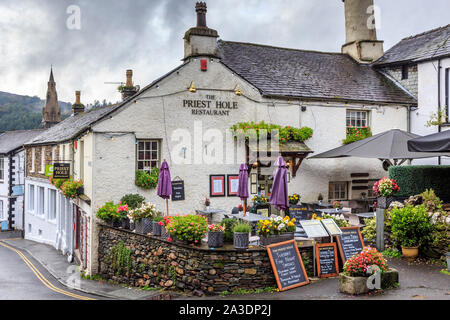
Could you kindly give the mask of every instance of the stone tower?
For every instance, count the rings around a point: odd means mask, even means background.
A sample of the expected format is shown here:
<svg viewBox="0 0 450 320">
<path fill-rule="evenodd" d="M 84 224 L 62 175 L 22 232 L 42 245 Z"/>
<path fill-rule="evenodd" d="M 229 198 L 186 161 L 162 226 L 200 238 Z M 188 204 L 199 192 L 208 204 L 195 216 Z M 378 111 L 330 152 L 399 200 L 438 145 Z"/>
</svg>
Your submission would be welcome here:
<svg viewBox="0 0 450 320">
<path fill-rule="evenodd" d="M 345 7 L 346 42 L 342 47 L 342 53 L 347 54 L 360 63 L 371 63 L 379 59 L 384 55 L 383 42 L 378 40 L 375 26 L 374 9 L 374 0 L 343 0 Z"/>
<path fill-rule="evenodd" d="M 57 95 L 56 88 L 56 84 L 54 80 L 53 72 L 51 68 L 50 78 L 48 83 L 48 87 L 45 106 L 43 110 L 42 128 L 49 128 L 60 122 L 61 122 L 61 117 L 59 105 Z"/>
</svg>

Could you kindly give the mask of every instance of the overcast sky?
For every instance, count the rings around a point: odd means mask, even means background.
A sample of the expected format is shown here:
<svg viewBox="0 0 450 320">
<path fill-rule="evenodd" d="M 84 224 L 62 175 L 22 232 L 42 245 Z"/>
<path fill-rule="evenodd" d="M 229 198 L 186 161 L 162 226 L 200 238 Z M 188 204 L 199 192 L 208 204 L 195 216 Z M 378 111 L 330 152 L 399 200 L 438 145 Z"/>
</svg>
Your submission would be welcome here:
<svg viewBox="0 0 450 320">
<path fill-rule="evenodd" d="M 75 90 L 82 90 L 82 102 L 89 103 L 95 99 L 115 102 L 121 99 L 116 86 L 103 83 L 125 81 L 125 69 L 134 69 L 134 83 L 143 87 L 180 64 L 183 57 L 183 38 L 185 31 L 196 24 L 195 0 L 0 0 L 0 91 L 45 97 L 50 66 L 53 65 L 59 100 L 73 102 Z M 221 39 L 266 44 L 276 46 L 312 50 L 339 52 L 345 38 L 344 3 L 340 0 L 208 0 L 207 25 L 217 30 Z M 380 8 L 381 18 L 378 38 L 385 41 L 385 51 L 405 37 L 449 24 L 450 0 L 375 0 L 375 4 Z M 81 11 L 81 30 L 67 28 L 67 20 L 73 17 L 66 12 L 70 5 L 77 5 Z"/>
</svg>

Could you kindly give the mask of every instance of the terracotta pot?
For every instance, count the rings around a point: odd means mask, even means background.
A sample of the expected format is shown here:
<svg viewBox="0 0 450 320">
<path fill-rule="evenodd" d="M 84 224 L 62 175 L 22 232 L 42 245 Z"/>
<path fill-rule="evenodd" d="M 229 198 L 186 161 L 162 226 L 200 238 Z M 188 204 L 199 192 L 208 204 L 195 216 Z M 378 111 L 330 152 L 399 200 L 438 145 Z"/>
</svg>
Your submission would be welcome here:
<svg viewBox="0 0 450 320">
<path fill-rule="evenodd" d="M 416 258 L 417 258 L 419 251 L 419 246 L 415 247 L 402 247 L 402 253 L 405 258 L 413 260 Z"/>
</svg>

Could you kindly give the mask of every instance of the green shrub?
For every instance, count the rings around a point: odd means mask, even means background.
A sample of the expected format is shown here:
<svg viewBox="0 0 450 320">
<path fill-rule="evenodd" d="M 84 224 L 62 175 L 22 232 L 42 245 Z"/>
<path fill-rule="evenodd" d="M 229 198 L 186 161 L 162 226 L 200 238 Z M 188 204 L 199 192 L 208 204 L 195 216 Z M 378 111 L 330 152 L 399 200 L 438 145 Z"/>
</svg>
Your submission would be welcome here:
<svg viewBox="0 0 450 320">
<path fill-rule="evenodd" d="M 222 223 L 225 227 L 224 234 L 224 242 L 229 243 L 233 243 L 233 229 L 236 224 L 239 221 L 236 219 L 224 219 L 223 218 Z"/>
<path fill-rule="evenodd" d="M 145 200 L 146 199 L 142 196 L 138 194 L 127 194 L 121 198 L 121 204 L 127 204 L 129 208 L 129 209 L 133 210 L 141 206 Z"/>
<path fill-rule="evenodd" d="M 446 201 L 450 200 L 450 166 L 391 166 L 389 169 L 389 178 L 397 180 L 397 183 L 400 188 L 400 190 L 396 196 L 403 197 L 407 197 L 420 194 L 426 191 L 426 189 L 433 189 L 437 196 Z"/>
<path fill-rule="evenodd" d="M 365 226 L 362 228 L 361 232 L 365 239 L 366 239 L 370 242 L 374 242 L 372 241 L 376 240 L 376 218 L 366 218 L 368 219 L 364 219 Z"/>
<path fill-rule="evenodd" d="M 234 226 L 233 231 L 235 233 L 249 233 L 251 230 L 251 226 L 247 223 L 238 223 Z"/>
<path fill-rule="evenodd" d="M 120 220 L 119 214 L 117 213 L 118 205 L 116 205 L 112 202 L 107 202 L 107 203 L 98 209 L 96 214 L 97 218 L 98 218 L 104 221 L 108 221 L 112 219 Z"/>
<path fill-rule="evenodd" d="M 347 129 L 347 133 L 346 137 L 343 141 L 344 146 L 345 145 L 368 138 L 372 136 L 372 133 L 370 127 L 362 128 L 353 128 L 353 127 Z"/>
<path fill-rule="evenodd" d="M 179 240 L 194 243 L 200 243 L 202 239 L 208 231 L 208 225 L 207 218 L 203 216 L 199 215 L 187 215 L 183 216 L 172 216 L 169 224 L 165 227 L 170 234 L 172 236 Z"/>
<path fill-rule="evenodd" d="M 110 256 L 111 266 L 117 276 L 118 275 L 125 274 L 130 272 L 132 266 L 131 255 L 131 249 L 126 248 L 123 241 L 119 241 L 119 243 L 111 248 Z"/>
<path fill-rule="evenodd" d="M 156 188 L 158 183 L 159 170 L 158 168 L 154 168 L 151 170 L 151 174 L 150 174 L 145 171 L 139 171 L 141 170 L 136 171 L 136 178 L 135 182 L 136 186 L 140 187 L 144 189 L 152 189 Z"/>
<path fill-rule="evenodd" d="M 432 235 L 434 228 L 433 224 L 431 223 L 431 219 L 424 205 L 416 206 L 407 205 L 403 208 L 394 208 L 390 213 L 392 236 L 396 243 L 404 247 L 426 246 L 432 239 Z"/>
</svg>

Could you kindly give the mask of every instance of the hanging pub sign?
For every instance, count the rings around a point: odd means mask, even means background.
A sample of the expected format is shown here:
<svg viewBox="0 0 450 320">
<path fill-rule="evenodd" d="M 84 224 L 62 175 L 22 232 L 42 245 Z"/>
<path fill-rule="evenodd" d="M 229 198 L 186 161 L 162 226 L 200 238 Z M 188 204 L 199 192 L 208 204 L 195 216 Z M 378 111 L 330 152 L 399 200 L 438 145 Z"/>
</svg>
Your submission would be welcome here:
<svg viewBox="0 0 450 320">
<path fill-rule="evenodd" d="M 359 227 L 345 227 L 341 228 L 342 234 L 337 237 L 337 241 L 339 248 L 340 255 L 343 263 L 344 263 L 350 258 L 354 255 L 361 253 L 364 248 L 364 242 Z"/>
<path fill-rule="evenodd" d="M 182 180 L 178 180 L 176 181 L 172 181 L 172 201 L 184 201 L 185 199 L 185 192 L 184 181 Z"/>
<path fill-rule="evenodd" d="M 309 284 L 309 280 L 307 276 L 305 268 L 295 240 L 291 240 L 289 241 L 273 244 L 266 247 L 276 280 L 279 291 L 284 291 Z"/>
<path fill-rule="evenodd" d="M 336 276 L 338 275 L 339 271 L 337 255 L 337 250 L 336 243 L 328 243 L 324 244 L 316 244 L 316 258 L 318 274 L 319 278 L 324 278 Z"/>
<path fill-rule="evenodd" d="M 56 179 L 69 179 L 70 177 L 70 164 L 64 163 L 54 163 L 53 168 L 53 178 Z"/>
</svg>

